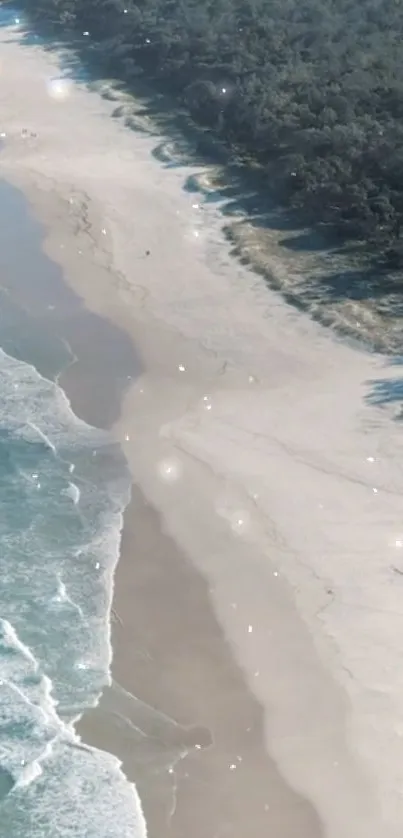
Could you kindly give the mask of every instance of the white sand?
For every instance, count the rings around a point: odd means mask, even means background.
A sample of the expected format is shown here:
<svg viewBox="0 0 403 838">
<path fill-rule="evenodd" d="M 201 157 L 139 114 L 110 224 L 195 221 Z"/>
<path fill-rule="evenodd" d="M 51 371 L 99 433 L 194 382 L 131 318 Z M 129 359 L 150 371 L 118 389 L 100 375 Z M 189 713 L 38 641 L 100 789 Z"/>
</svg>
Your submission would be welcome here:
<svg viewBox="0 0 403 838">
<path fill-rule="evenodd" d="M 219 212 L 181 189 L 192 168 L 165 169 L 151 154 L 157 140 L 130 131 L 109 116 L 115 105 L 74 82 L 60 100 L 50 96 L 49 79 L 60 74 L 56 58 L 35 47 L 20 46 L 17 28 L 1 30 L 0 132 L 6 132 L 1 159 L 3 176 L 25 188 L 46 220 L 54 212 L 47 250 L 65 266 L 68 280 L 80 291 L 88 306 L 113 318 L 132 333 L 144 356 L 147 372 L 128 394 L 119 429 L 137 482 L 163 513 L 168 529 L 208 579 L 216 611 L 253 690 L 267 711 L 267 744 L 288 780 L 313 801 L 325 822 L 329 838 L 386 838 L 403 835 L 403 630 L 403 578 L 392 567 L 403 569 L 402 472 L 402 433 L 390 410 L 367 405 L 372 379 L 399 377 L 399 368 L 339 342 L 307 318 L 289 308 L 255 276 L 231 261 L 222 238 Z M 77 224 L 75 249 L 69 248 L 71 224 Z M 87 202 L 87 227 L 82 222 L 84 194 Z M 37 136 L 21 136 L 23 128 Z"/>
</svg>

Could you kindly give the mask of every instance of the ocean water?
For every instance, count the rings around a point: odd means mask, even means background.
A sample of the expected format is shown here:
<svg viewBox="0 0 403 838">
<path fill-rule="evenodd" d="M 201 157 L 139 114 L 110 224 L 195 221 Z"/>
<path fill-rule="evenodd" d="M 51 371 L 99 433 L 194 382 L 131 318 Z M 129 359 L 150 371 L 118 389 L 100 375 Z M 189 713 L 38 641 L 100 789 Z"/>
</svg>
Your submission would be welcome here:
<svg viewBox="0 0 403 838">
<path fill-rule="evenodd" d="M 126 780 L 116 757 L 87 747 L 74 732 L 74 723 L 84 710 L 96 704 L 103 687 L 110 679 L 110 614 L 114 569 L 118 560 L 123 511 L 129 499 L 130 481 L 123 455 L 107 433 L 77 418 L 58 382 L 58 375 L 75 357 L 64 328 L 61 311 L 69 309 L 66 328 L 71 328 L 71 338 L 82 333 L 84 313 L 76 311 L 78 302 L 62 297 L 69 292 L 54 273 L 54 268 L 41 253 L 39 232 L 29 260 L 29 268 L 14 261 L 23 259 L 24 224 L 30 226 L 22 196 L 0 183 L 0 221 L 2 217 L 2 279 L 0 291 L 0 481 L 0 836 L 11 838 L 140 838 L 146 830 L 135 787 Z M 36 312 L 30 304 L 24 309 L 23 269 L 28 290 L 35 298 Z M 11 217 L 14 231 L 19 230 L 19 247 L 5 228 Z M 55 305 L 46 311 L 50 285 Z M 41 304 L 48 319 L 40 315 Z M 56 328 L 50 318 L 58 316 Z"/>
<path fill-rule="evenodd" d="M 123 509 L 129 498 L 129 479 L 119 455 L 106 433 L 92 428 L 75 417 L 60 387 L 40 376 L 33 367 L 0 352 L 0 720 L 0 834 L 13 838 L 68 836 L 93 837 L 140 835 L 142 825 L 134 789 L 123 777 L 116 759 L 83 746 L 75 735 L 72 723 L 84 708 L 96 703 L 103 686 L 108 682 L 110 658 L 109 623 L 113 572 L 118 554 Z"/>
</svg>

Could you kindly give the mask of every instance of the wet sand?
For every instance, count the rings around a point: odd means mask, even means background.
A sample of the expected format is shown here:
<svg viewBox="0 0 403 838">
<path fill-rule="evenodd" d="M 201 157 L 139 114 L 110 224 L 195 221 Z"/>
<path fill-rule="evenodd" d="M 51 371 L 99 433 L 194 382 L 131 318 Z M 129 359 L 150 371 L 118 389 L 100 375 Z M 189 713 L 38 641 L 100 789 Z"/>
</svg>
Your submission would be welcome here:
<svg viewBox="0 0 403 838">
<path fill-rule="evenodd" d="M 133 485 L 132 501 L 125 513 L 121 555 L 116 576 L 112 611 L 113 687 L 106 690 L 97 709 L 89 711 L 77 727 L 84 740 L 119 756 L 127 777 L 134 781 L 141 797 L 150 836 L 235 836 L 262 836 L 275 829 L 276 838 L 292 838 L 296 831 L 313 838 L 324 834 L 314 808 L 288 787 L 264 745 L 264 719 L 262 709 L 250 691 L 213 612 L 207 584 L 165 532 L 157 513 L 145 500 L 137 486 Z M 51 375 L 53 362 L 44 349 L 58 340 L 72 353 L 59 379 L 77 415 L 91 424 L 110 429 L 121 414 L 125 389 L 142 372 L 139 356 L 125 332 L 106 319 L 90 312 L 63 279 L 61 269 L 39 250 L 45 230 L 39 226 L 22 194 L 6 184 L 1 185 L 0 211 L 2 251 L 8 261 L 2 276 L 2 318 L 8 333 L 4 343 L 11 352 L 18 343 L 20 357 L 35 363 L 44 375 Z M 17 229 L 19 241 L 24 241 L 24 249 L 8 246 Z M 30 272 L 26 271 L 28 244 Z M 31 338 L 22 342 L 24 332 Z M 44 353 L 38 353 L 41 340 Z"/>
<path fill-rule="evenodd" d="M 262 709 L 250 692 L 213 613 L 207 584 L 161 527 L 160 518 L 135 488 L 132 502 L 126 513 L 121 556 L 116 576 L 113 612 L 113 676 L 115 684 L 104 696 L 99 707 L 82 720 L 79 729 L 86 741 L 115 753 L 123 760 L 124 771 L 135 783 L 141 798 L 150 837 L 223 836 L 260 838 L 272 834 L 279 838 L 292 838 L 296 835 L 318 838 L 324 835 L 319 819 L 312 806 L 286 784 L 264 745 L 264 719 Z M 131 696 L 120 694 L 122 686 Z"/>
<path fill-rule="evenodd" d="M 315 838 L 325 835 L 315 808 L 288 786 L 265 746 L 263 709 L 250 690 L 212 609 L 207 583 L 165 531 L 158 513 L 147 503 L 137 486 L 133 485 L 131 503 L 125 513 L 120 562 L 117 569 L 112 612 L 113 686 L 106 689 L 98 708 L 88 711 L 77 727 L 85 742 L 118 755 L 127 777 L 136 784 L 141 798 L 150 838 L 223 836 L 259 838 L 272 833 L 278 838 L 294 838 L 295 834 Z M 0 184 L 0 244 L 3 256 L 2 293 L 2 346 L 37 366 L 41 373 L 53 377 L 66 350 L 64 368 L 58 379 L 67 394 L 77 415 L 98 427 L 111 428 L 121 414 L 125 390 L 142 372 L 139 354 L 125 332 L 106 319 L 90 312 L 64 279 L 60 267 L 40 251 L 45 230 L 36 221 L 22 193 L 5 183 Z M 48 346 L 60 344 L 59 358 L 49 358 Z"/>
<path fill-rule="evenodd" d="M 128 776 L 138 784 L 152 836 L 224 836 L 263 835 L 340 838 L 397 838 L 402 830 L 399 662 L 402 654 L 400 600 L 395 571 L 401 514 L 401 439 L 391 411 L 378 412 L 368 402 L 377 380 L 392 388 L 396 372 L 380 359 L 340 344 L 307 318 L 291 310 L 256 277 L 229 259 L 216 209 L 198 204 L 182 187 L 190 170 L 164 170 L 152 155 L 155 139 L 131 131 L 109 116 L 116 105 L 72 80 L 64 98 L 55 100 L 49 81 L 60 73 L 57 57 L 31 45 L 22 47 L 20 33 L 8 28 L 1 34 L 4 59 L 0 97 L 6 138 L 1 158 L 5 177 L 24 190 L 46 230 L 45 252 L 61 266 L 82 307 L 71 311 L 59 304 L 57 329 L 68 327 L 77 360 L 61 377 L 77 413 L 95 424 L 113 424 L 112 432 L 124 448 L 136 488 L 126 516 L 121 558 L 116 577 L 113 630 L 113 688 L 106 691 L 98 710 L 87 714 L 79 728 L 87 740 L 120 754 Z M 87 310 L 113 326 L 88 327 Z"/>
<path fill-rule="evenodd" d="M 72 403 L 73 410 L 91 424 L 110 428 L 120 415 L 120 406 L 124 391 L 141 372 L 141 361 L 132 341 L 112 322 L 89 311 L 74 290 L 65 283 L 61 267 L 42 253 L 41 248 L 45 230 L 35 218 L 27 200 L 17 189 L 3 181 L 0 185 L 0 245 L 1 259 L 0 298 L 1 302 L 0 323 L 2 346 L 9 353 L 35 365 L 41 374 L 53 379 L 63 369 L 60 380 Z M 87 391 L 94 397 L 83 404 L 82 397 Z M 54 357 L 49 357 L 49 343 L 54 347 Z"/>
<path fill-rule="evenodd" d="M 314 838 L 324 835 L 318 816 L 311 805 L 288 786 L 264 745 L 264 715 L 261 707 L 250 691 L 213 612 L 207 584 L 164 530 L 157 512 L 145 500 L 137 486 L 133 485 L 131 503 L 125 513 L 120 562 L 116 575 L 112 610 L 113 686 L 105 691 L 98 708 L 87 713 L 77 727 L 84 741 L 118 755 L 128 778 L 134 781 L 141 797 L 150 837 L 216 835 L 258 838 L 275 829 L 276 838 L 292 838 L 296 832 Z M 19 354 L 49 376 L 52 359 L 38 352 L 38 341 L 54 345 L 56 337 L 67 345 L 74 358 L 58 378 L 78 416 L 99 427 L 111 428 L 121 414 L 127 382 L 141 376 L 141 363 L 136 349 L 123 330 L 88 310 L 64 280 L 60 268 L 39 250 L 43 233 L 21 193 L 3 183 L 0 204 L 1 234 L 9 264 L 2 277 L 3 322 L 8 324 L 9 338 L 5 342 L 10 352 L 18 342 Z M 5 247 L 14 231 L 29 247 L 29 276 L 26 269 L 27 250 Z M 26 347 L 20 338 L 24 332 L 31 335 Z"/>
</svg>

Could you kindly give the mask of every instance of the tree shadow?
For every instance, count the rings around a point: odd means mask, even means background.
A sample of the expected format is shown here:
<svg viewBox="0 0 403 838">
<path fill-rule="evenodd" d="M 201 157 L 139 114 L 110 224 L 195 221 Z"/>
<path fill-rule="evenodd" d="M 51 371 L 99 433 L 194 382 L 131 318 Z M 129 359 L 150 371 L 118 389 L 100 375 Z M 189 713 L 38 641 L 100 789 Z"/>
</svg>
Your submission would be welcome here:
<svg viewBox="0 0 403 838">
<path fill-rule="evenodd" d="M 242 158 L 238 150 L 231 148 L 216 134 L 210 129 L 196 124 L 182 102 L 172 96 L 172 92 L 161 86 L 161 81 L 153 78 L 146 81 L 140 68 L 138 74 L 126 82 L 113 79 L 113 90 L 100 90 L 101 96 L 117 103 L 113 116 L 124 119 L 127 126 L 137 130 L 145 130 L 141 122 L 155 126 L 155 135 L 165 139 L 156 144 L 153 155 L 166 168 L 202 168 L 213 167 L 216 171 L 215 188 L 206 195 L 206 201 L 220 201 L 222 214 L 229 218 L 243 216 L 256 227 L 280 229 L 286 231 L 301 230 L 301 221 L 290 213 L 286 216 L 279 197 L 275 195 L 269 174 Z M 99 48 L 84 36 L 68 36 L 59 28 L 50 28 L 35 22 L 35 32 L 27 17 L 19 14 L 14 7 L 7 4 L 0 9 L 0 26 L 5 27 L 15 26 L 15 19 L 20 18 L 19 29 L 11 36 L 10 41 L 17 41 L 24 46 L 40 45 L 44 50 L 58 54 L 60 61 L 60 77 L 68 77 L 79 83 L 96 84 L 106 80 L 108 68 L 101 59 Z M 129 104 L 121 103 L 118 97 L 124 94 L 132 95 L 140 106 L 131 114 Z M 186 176 L 184 188 L 188 191 L 200 191 L 200 187 L 195 184 L 194 174 Z"/>
<path fill-rule="evenodd" d="M 399 421 L 403 420 L 403 372 L 402 375 L 391 378 L 381 378 L 369 380 L 367 384 L 370 390 L 366 398 L 368 404 L 380 407 L 390 405 L 400 404 L 401 408 L 394 418 Z M 389 361 L 387 366 L 403 366 L 403 356 L 399 355 Z"/>
<path fill-rule="evenodd" d="M 295 236 L 280 239 L 279 245 L 288 250 L 295 253 L 308 252 L 312 253 L 332 250 L 337 250 L 337 244 L 325 243 L 324 239 L 319 237 L 314 229 L 305 231 L 299 233 Z"/>
<path fill-rule="evenodd" d="M 0 7 L 0 28 L 9 27 L 13 26 L 20 25 L 21 19 L 21 14 L 19 10 L 10 3 L 2 3 Z"/>
<path fill-rule="evenodd" d="M 385 283 L 381 289 L 378 277 L 371 266 L 362 267 L 343 271 L 339 270 L 315 278 L 315 285 L 314 283 L 315 294 L 322 299 L 334 302 L 340 302 L 344 300 L 349 300 L 359 302 L 382 295 L 383 296 L 392 293 L 393 284 Z"/>
<path fill-rule="evenodd" d="M 367 398 L 367 402 L 370 404 L 380 406 L 388 404 L 392 404 L 398 402 L 403 404 L 403 377 L 390 379 L 379 379 L 371 380 L 367 383 L 371 386 L 371 391 Z M 399 419 L 403 419 L 403 409 Z"/>
<path fill-rule="evenodd" d="M 275 233 L 276 247 L 284 251 L 284 258 L 308 254 L 322 259 L 322 268 L 302 278 L 295 290 L 280 289 L 287 301 L 308 311 L 323 322 L 322 314 L 325 306 L 347 301 L 368 302 L 377 306 L 386 313 L 393 307 L 393 317 L 400 318 L 403 314 L 403 282 L 375 262 L 366 245 L 355 242 L 342 242 L 330 224 L 303 225 L 300 212 L 287 208 L 276 180 L 276 162 L 264 169 L 241 156 L 237 149 L 228 147 L 216 132 L 195 123 L 182 101 L 163 86 L 161 79 L 145 77 L 140 68 L 131 74 L 127 82 L 114 79 L 119 72 L 105 60 L 106 47 L 92 42 L 85 34 L 66 35 L 60 27 L 50 29 L 38 24 L 32 25 L 27 18 L 11 38 L 24 45 L 40 44 L 42 48 L 52 53 L 57 52 L 60 62 L 60 75 L 97 89 L 103 98 L 116 103 L 112 116 L 123 120 L 127 127 L 157 138 L 152 154 L 164 168 L 184 170 L 184 191 L 201 194 L 206 204 L 216 204 L 224 219 L 228 220 L 228 237 L 232 242 L 234 253 L 263 276 L 269 284 L 274 284 L 269 264 L 265 267 L 246 256 L 231 238 L 231 223 L 247 223 L 252 234 Z M 3 4 L 0 11 L 0 27 L 12 26 L 18 13 L 10 6 Z M 346 268 L 349 258 L 357 267 Z"/>
</svg>

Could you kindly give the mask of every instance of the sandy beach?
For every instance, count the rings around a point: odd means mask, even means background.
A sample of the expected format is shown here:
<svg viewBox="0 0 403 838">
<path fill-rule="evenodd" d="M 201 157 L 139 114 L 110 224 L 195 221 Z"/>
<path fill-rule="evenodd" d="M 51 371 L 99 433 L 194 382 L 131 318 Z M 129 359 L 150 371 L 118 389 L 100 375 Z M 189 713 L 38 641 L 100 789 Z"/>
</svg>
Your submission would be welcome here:
<svg viewBox="0 0 403 838">
<path fill-rule="evenodd" d="M 89 310 L 117 328 L 96 339 L 103 350 L 91 351 L 91 332 L 76 312 L 70 313 L 78 361 L 61 378 L 76 413 L 93 424 L 110 427 L 124 449 L 133 477 L 133 501 L 127 510 L 112 611 L 113 681 L 97 708 L 83 717 L 79 729 L 84 741 L 117 754 L 140 793 L 151 838 L 274 836 L 278 838 L 397 838 L 403 831 L 402 762 L 403 705 L 401 684 L 403 535 L 400 506 L 403 487 L 401 428 L 398 423 L 399 364 L 347 344 L 290 307 L 259 278 L 229 257 L 218 206 L 208 205 L 184 189 L 185 180 L 200 167 L 165 167 L 152 153 L 163 139 L 136 132 L 110 116 L 116 105 L 68 75 L 62 57 L 25 38 L 15 25 L 1 28 L 0 120 L 2 177 L 23 191 L 46 231 L 45 252 L 63 268 L 64 278 Z M 118 333 L 128 338 L 134 354 L 122 347 Z"/>
</svg>

